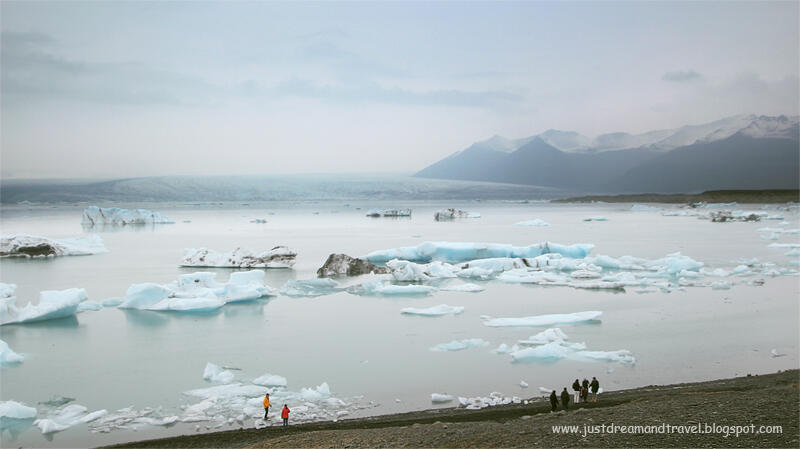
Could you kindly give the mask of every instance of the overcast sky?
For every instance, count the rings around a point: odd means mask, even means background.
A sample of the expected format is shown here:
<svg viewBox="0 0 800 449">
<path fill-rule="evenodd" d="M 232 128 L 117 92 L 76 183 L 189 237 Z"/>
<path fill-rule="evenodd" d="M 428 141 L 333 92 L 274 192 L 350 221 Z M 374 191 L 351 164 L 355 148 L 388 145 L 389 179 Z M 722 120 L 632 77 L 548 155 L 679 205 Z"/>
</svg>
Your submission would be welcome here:
<svg viewBox="0 0 800 449">
<path fill-rule="evenodd" d="M 494 133 L 515 139 L 552 128 L 577 131 L 590 136 L 613 131 L 639 132 L 705 122 L 736 114 L 798 114 L 798 2 L 560 3 L 386 3 L 36 2 L 2 1 L 2 149 L 0 173 L 4 178 L 51 177 L 109 177 L 184 174 L 235 174 L 340 172 L 412 172 Z"/>
</svg>

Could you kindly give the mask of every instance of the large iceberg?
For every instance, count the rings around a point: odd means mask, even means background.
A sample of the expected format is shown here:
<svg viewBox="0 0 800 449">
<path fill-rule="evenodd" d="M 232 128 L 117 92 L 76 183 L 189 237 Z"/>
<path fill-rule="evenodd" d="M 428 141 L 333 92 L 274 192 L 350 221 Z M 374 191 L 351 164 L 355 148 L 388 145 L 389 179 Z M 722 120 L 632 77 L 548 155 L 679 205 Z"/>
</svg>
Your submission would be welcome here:
<svg viewBox="0 0 800 449">
<path fill-rule="evenodd" d="M 291 268 L 294 264 L 297 253 L 285 246 L 277 246 L 261 252 L 256 252 L 243 248 L 237 248 L 230 252 L 218 252 L 204 248 L 190 248 L 184 249 L 184 256 L 180 265 L 187 267 L 223 267 L 246 268 Z"/>
<path fill-rule="evenodd" d="M 586 257 L 595 246 L 591 244 L 585 244 L 563 245 L 555 243 L 546 242 L 523 247 L 518 247 L 508 244 L 460 242 L 426 242 L 419 245 L 371 252 L 365 258 L 374 263 L 385 263 L 393 259 L 427 263 L 433 261 L 454 263 L 491 258 L 512 258 L 535 257 L 543 254 L 554 253 L 561 254 L 567 257 L 578 258 Z"/>
<path fill-rule="evenodd" d="M 45 237 L 23 234 L 13 234 L 0 237 L 0 257 L 45 257 L 91 255 L 107 252 L 102 239 L 98 236 L 94 235 L 80 237 L 69 239 L 52 239 Z"/>
<path fill-rule="evenodd" d="M 267 296 L 272 296 L 276 294 L 275 290 L 263 283 L 264 275 L 263 271 L 254 270 L 245 272 L 235 272 L 231 274 L 228 283 L 219 283 L 214 280 L 216 273 L 208 272 L 200 272 L 181 275 L 178 280 L 166 285 L 150 283 L 136 284 L 130 286 L 119 308 L 164 311 L 188 311 L 201 312 L 215 310 L 227 303 L 253 300 Z"/>
<path fill-rule="evenodd" d="M 431 351 L 441 352 L 450 351 L 458 351 L 474 347 L 488 346 L 488 342 L 482 339 L 478 338 L 471 338 L 473 339 L 456 340 L 446 343 L 442 343 L 430 348 Z"/>
<path fill-rule="evenodd" d="M 0 365 L 13 364 L 22 362 L 25 357 L 13 351 L 5 341 L 0 340 Z"/>
<path fill-rule="evenodd" d="M 439 305 L 427 308 L 416 308 L 410 307 L 401 309 L 401 313 L 413 315 L 432 316 L 441 316 L 449 314 L 456 315 L 461 313 L 464 311 L 464 307 L 460 306 L 450 306 L 446 304 L 441 304 Z"/>
<path fill-rule="evenodd" d="M 514 318 L 489 318 L 484 321 L 484 325 L 492 327 L 507 327 L 530 326 L 547 326 L 555 324 L 564 324 L 599 320 L 602 315 L 602 311 L 586 311 L 577 313 L 563 314 L 553 314 Z"/>
<path fill-rule="evenodd" d="M 17 307 L 10 298 L 0 301 L 0 325 L 33 322 L 66 317 L 75 315 L 80 303 L 88 298 L 85 289 L 73 288 L 60 291 L 44 291 L 40 292 L 39 304 L 35 305 L 29 303 L 22 307 Z"/>
<path fill-rule="evenodd" d="M 37 413 L 37 409 L 35 408 L 26 406 L 15 401 L 10 400 L 8 401 L 0 401 L 0 418 L 15 419 L 32 419 L 36 417 Z"/>
<path fill-rule="evenodd" d="M 83 211 L 82 224 L 85 226 L 108 225 L 129 225 L 152 224 L 170 224 L 175 222 L 160 213 L 143 209 L 138 209 L 130 210 L 113 207 L 109 208 L 105 208 L 94 206 L 89 206 Z"/>
</svg>

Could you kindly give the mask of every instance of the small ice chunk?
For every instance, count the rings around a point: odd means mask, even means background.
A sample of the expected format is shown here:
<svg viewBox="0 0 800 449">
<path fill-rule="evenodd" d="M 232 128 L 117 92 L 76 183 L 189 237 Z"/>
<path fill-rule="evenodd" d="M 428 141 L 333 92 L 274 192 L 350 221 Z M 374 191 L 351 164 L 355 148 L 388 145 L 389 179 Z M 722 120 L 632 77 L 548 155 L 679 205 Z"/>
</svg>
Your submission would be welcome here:
<svg viewBox="0 0 800 449">
<path fill-rule="evenodd" d="M 100 302 L 103 307 L 114 307 L 118 306 L 123 302 L 123 298 L 108 298 Z"/>
<path fill-rule="evenodd" d="M 306 388 L 301 388 L 300 395 L 303 400 L 308 401 L 316 401 L 330 397 L 331 393 L 330 388 L 327 382 L 323 382 L 323 383 L 316 387 Z"/>
<path fill-rule="evenodd" d="M 78 306 L 76 312 L 93 311 L 97 311 L 102 309 L 102 305 L 94 301 L 82 301 Z"/>
<path fill-rule="evenodd" d="M 8 401 L 0 401 L 0 418 L 21 419 L 31 419 L 36 417 L 37 413 L 37 409 L 32 407 L 26 406 L 15 401 L 10 400 Z"/>
<path fill-rule="evenodd" d="M 215 364 L 208 362 L 204 370 L 203 379 L 214 383 L 227 384 L 232 382 L 234 378 L 234 373 L 219 366 Z"/>
<path fill-rule="evenodd" d="M 442 287 L 441 290 L 445 291 L 468 292 L 480 292 L 486 289 L 482 286 L 472 283 L 466 283 L 453 286 Z"/>
<path fill-rule="evenodd" d="M 662 210 L 658 207 L 657 207 L 646 205 L 639 204 L 635 204 L 631 207 L 631 211 L 636 212 L 648 212 L 659 211 Z"/>
<path fill-rule="evenodd" d="M 523 380 L 521 380 L 519 384 L 520 387 L 523 388 L 528 388 L 529 386 L 529 384 Z"/>
<path fill-rule="evenodd" d="M 716 281 L 711 284 L 711 288 L 715 290 L 726 290 L 731 288 L 731 284 L 729 282 L 725 281 Z"/>
<path fill-rule="evenodd" d="M 3 365 L 21 363 L 25 357 L 13 351 L 5 341 L 0 340 L 0 365 Z"/>
<path fill-rule="evenodd" d="M 484 321 L 484 325 L 492 327 L 536 326 L 547 326 L 555 324 L 560 324 L 599 320 L 603 312 L 597 311 L 587 311 L 567 314 L 554 314 L 515 318 L 492 318 Z"/>
<path fill-rule="evenodd" d="M 543 387 L 539 387 L 539 391 L 544 394 L 549 395 L 554 390 Z"/>
<path fill-rule="evenodd" d="M 462 313 L 464 311 L 464 307 L 460 306 L 450 306 L 446 304 L 441 304 L 439 305 L 427 308 L 414 308 L 410 307 L 401 309 L 401 313 L 406 314 L 429 316 L 440 316 L 450 314 L 454 315 Z"/>
<path fill-rule="evenodd" d="M 442 343 L 430 348 L 431 351 L 441 352 L 450 351 L 457 351 L 464 350 L 469 348 L 476 347 L 488 346 L 488 342 L 482 339 L 478 338 L 471 338 L 473 339 L 456 340 L 446 343 Z"/>
<path fill-rule="evenodd" d="M 288 280 L 280 290 L 280 293 L 285 296 L 296 297 L 312 297 L 330 294 L 339 291 L 339 283 L 332 279 L 328 278 L 321 278 L 319 279 L 295 280 Z"/>
<path fill-rule="evenodd" d="M 482 214 L 478 213 L 465 211 L 452 208 L 448 208 L 435 212 L 434 217 L 435 221 L 450 220 L 458 218 L 480 218 Z"/>
<path fill-rule="evenodd" d="M 432 393 L 431 396 L 431 402 L 434 403 L 443 403 L 450 402 L 453 400 L 453 396 L 447 394 L 437 393 Z"/>
<path fill-rule="evenodd" d="M 518 345 L 516 345 L 510 346 L 504 343 L 497 346 L 499 347 L 494 350 L 495 353 L 500 354 L 508 354 L 519 350 L 520 349 Z"/>
<path fill-rule="evenodd" d="M 269 387 L 286 387 L 288 383 L 286 378 L 282 376 L 266 373 L 252 381 L 253 384 Z"/>
<path fill-rule="evenodd" d="M 782 357 L 786 355 L 787 354 L 778 353 L 777 349 L 771 349 L 770 353 L 772 358 Z"/>
<path fill-rule="evenodd" d="M 540 227 L 547 227 L 551 225 L 547 222 L 538 218 L 536 219 L 526 221 L 522 221 L 515 224 L 517 226 Z"/>
<path fill-rule="evenodd" d="M 520 340 L 518 344 L 531 346 L 532 345 L 540 345 L 552 342 L 562 342 L 568 340 L 568 336 L 559 328 L 549 328 L 540 332 L 526 340 Z"/>
<path fill-rule="evenodd" d="M 608 218 L 606 217 L 600 216 L 597 216 L 593 217 L 588 217 L 583 219 L 583 221 L 587 222 L 594 221 L 608 221 Z"/>
</svg>

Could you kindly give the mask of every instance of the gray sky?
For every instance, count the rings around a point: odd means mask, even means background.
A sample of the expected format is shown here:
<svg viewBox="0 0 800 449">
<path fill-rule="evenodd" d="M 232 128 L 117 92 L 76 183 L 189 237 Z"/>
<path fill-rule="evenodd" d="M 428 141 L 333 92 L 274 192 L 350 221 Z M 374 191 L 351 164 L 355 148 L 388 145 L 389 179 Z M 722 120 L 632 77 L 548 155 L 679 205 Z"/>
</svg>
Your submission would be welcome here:
<svg viewBox="0 0 800 449">
<path fill-rule="evenodd" d="M 496 133 L 515 139 L 552 128 L 574 130 L 590 136 L 613 131 L 640 132 L 709 121 L 736 114 L 798 114 L 798 2 L 562 3 L 402 3 L 20 2 L 0 2 L 2 17 L 2 148 L 0 174 L 5 178 L 48 177 L 110 177 L 178 174 L 237 174 L 323 172 L 411 172 Z"/>
</svg>

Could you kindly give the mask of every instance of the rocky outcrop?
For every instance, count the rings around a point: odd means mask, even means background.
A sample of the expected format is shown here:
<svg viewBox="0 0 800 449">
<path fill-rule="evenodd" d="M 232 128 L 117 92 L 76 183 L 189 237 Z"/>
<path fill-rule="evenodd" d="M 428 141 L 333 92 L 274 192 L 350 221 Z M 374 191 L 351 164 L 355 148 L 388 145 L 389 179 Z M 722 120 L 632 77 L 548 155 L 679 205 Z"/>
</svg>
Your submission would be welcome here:
<svg viewBox="0 0 800 449">
<path fill-rule="evenodd" d="M 330 254 L 328 258 L 321 268 L 317 272 L 318 277 L 341 276 L 354 276 L 373 273 L 378 274 L 385 274 L 389 273 L 388 268 L 375 265 L 365 260 L 354 258 L 345 254 Z"/>
</svg>

